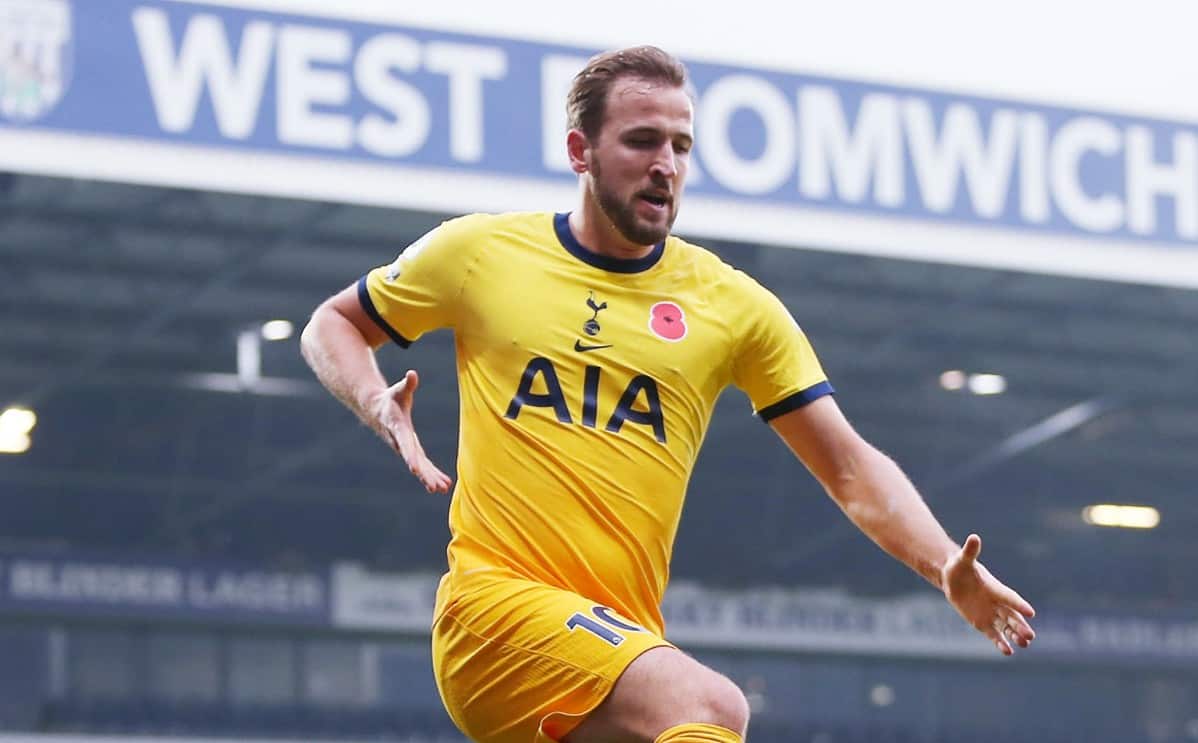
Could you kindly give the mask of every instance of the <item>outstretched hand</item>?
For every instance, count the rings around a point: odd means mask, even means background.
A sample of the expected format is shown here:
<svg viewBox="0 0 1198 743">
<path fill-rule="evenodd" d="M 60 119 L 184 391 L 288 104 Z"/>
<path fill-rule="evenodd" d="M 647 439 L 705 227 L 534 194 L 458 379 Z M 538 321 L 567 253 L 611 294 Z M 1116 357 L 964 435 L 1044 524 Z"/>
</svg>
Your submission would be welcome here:
<svg viewBox="0 0 1198 743">
<path fill-rule="evenodd" d="M 969 624 L 989 638 L 1005 656 L 1013 653 L 1013 644 L 1026 648 L 1036 636 L 1028 621 L 1035 615 L 1034 608 L 1018 594 L 998 580 L 977 560 L 981 549 L 981 538 L 975 534 L 970 534 L 961 549 L 942 568 L 942 584 L 947 600 Z"/>
<path fill-rule="evenodd" d="M 408 370 L 403 379 L 383 391 L 375 400 L 373 414 L 381 429 L 379 433 L 403 459 L 412 474 L 418 479 L 428 492 L 447 493 L 452 483 L 451 478 L 434 465 L 425 453 L 416 433 L 412 419 L 412 411 L 414 394 L 419 384 L 419 378 L 415 370 Z"/>
</svg>

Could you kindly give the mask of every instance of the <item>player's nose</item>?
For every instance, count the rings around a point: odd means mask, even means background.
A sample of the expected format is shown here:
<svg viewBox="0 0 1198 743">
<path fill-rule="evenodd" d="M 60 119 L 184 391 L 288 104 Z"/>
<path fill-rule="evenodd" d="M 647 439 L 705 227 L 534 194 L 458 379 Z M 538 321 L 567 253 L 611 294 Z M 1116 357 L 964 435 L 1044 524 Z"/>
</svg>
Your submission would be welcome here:
<svg viewBox="0 0 1198 743">
<path fill-rule="evenodd" d="M 671 179 L 677 175 L 678 171 L 677 157 L 672 144 L 668 142 L 657 150 L 650 171 L 651 173 L 667 179 Z"/>
</svg>

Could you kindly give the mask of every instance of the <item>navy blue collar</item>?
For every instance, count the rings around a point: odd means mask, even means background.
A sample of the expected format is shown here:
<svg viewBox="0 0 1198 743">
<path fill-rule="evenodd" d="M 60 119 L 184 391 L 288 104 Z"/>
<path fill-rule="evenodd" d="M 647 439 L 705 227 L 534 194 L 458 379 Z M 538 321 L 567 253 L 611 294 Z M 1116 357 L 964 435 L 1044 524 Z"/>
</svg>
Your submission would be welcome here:
<svg viewBox="0 0 1198 743">
<path fill-rule="evenodd" d="M 640 258 L 617 258 L 592 252 L 581 245 L 571 231 L 568 220 L 570 213 L 557 213 L 554 218 L 555 231 L 562 246 L 576 258 L 592 266 L 606 271 L 620 273 L 636 273 L 645 271 L 654 266 L 664 253 L 665 241 L 657 243 L 648 254 Z"/>
</svg>

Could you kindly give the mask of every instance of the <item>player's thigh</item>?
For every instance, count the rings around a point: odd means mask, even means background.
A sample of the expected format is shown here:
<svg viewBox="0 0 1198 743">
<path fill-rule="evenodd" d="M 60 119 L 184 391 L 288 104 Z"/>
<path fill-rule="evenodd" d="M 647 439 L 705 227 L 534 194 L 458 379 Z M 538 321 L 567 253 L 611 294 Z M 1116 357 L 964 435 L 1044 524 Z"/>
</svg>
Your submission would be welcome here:
<svg viewBox="0 0 1198 743">
<path fill-rule="evenodd" d="M 445 707 L 461 730 L 478 743 L 532 743 L 539 730 L 557 741 L 607 698 L 623 672 L 642 652 L 667 644 L 659 637 L 579 595 L 523 580 L 477 580 L 437 620 L 433 633 L 434 671 Z"/>
<path fill-rule="evenodd" d="M 743 693 L 727 678 L 673 647 L 659 647 L 646 652 L 633 661 L 618 680 L 608 698 L 565 738 L 565 743 L 609 743 L 613 741 L 654 741 L 660 733 L 674 726 L 689 723 L 706 723 L 725 727 L 743 735 L 747 726 L 749 710 Z"/>
</svg>

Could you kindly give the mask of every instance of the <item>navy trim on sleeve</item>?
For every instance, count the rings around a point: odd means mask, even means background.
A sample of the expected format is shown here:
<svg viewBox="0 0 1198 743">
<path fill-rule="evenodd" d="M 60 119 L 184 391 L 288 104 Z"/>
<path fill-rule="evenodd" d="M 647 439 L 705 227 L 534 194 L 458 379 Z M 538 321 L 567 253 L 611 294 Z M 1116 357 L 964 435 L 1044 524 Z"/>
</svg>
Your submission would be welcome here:
<svg viewBox="0 0 1198 743">
<path fill-rule="evenodd" d="M 395 343 L 404 348 L 408 348 L 412 342 L 407 339 L 387 324 L 378 312 L 369 294 L 367 286 L 367 277 L 363 276 L 358 281 L 357 288 L 359 301 L 363 309 L 368 315 Z"/>
<path fill-rule="evenodd" d="M 660 259 L 664 251 L 665 241 L 657 243 L 648 254 L 640 258 L 619 258 L 595 253 L 582 246 L 573 234 L 569 226 L 568 213 L 557 213 L 554 218 L 554 227 L 559 241 L 566 250 L 579 260 L 602 270 L 619 273 L 638 273 L 653 267 Z"/>
<path fill-rule="evenodd" d="M 800 408 L 825 395 L 833 394 L 835 390 L 829 382 L 823 381 L 791 395 L 776 403 L 770 405 L 758 411 L 758 415 L 763 421 L 767 422 L 783 414 Z"/>
</svg>

